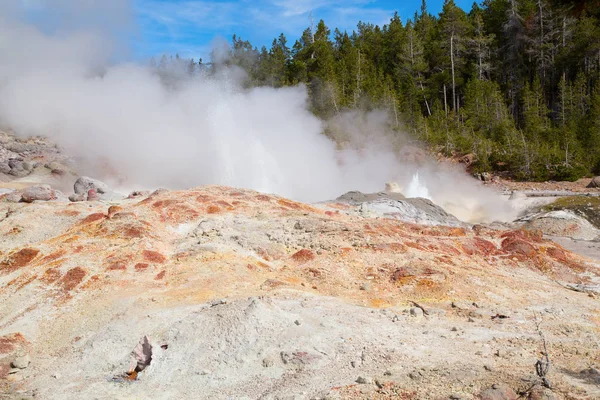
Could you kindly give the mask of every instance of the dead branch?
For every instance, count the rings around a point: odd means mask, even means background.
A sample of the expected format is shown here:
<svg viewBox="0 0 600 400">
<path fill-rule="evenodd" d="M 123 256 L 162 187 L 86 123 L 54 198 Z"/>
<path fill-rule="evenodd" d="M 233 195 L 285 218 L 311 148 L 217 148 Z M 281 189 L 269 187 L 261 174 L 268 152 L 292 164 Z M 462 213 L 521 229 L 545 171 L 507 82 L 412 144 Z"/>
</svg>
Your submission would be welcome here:
<svg viewBox="0 0 600 400">
<path fill-rule="evenodd" d="M 413 304 L 416 307 L 422 310 L 424 314 L 425 315 L 429 315 L 428 311 L 422 306 L 416 302 L 411 300 L 408 301 Z"/>
</svg>

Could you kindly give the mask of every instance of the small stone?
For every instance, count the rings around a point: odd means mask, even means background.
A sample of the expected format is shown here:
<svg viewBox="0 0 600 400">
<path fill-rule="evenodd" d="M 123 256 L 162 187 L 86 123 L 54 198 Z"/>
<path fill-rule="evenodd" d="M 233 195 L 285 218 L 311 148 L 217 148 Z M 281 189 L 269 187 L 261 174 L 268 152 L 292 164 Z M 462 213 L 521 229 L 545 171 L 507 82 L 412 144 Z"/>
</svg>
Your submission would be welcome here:
<svg viewBox="0 0 600 400">
<path fill-rule="evenodd" d="M 371 284 L 368 282 L 366 282 L 361 285 L 359 289 L 363 291 L 369 291 L 371 287 Z"/>
<path fill-rule="evenodd" d="M 355 361 L 351 361 L 350 364 L 352 367 L 352 368 L 356 368 L 356 362 Z"/>
<path fill-rule="evenodd" d="M 205 369 L 201 371 L 201 375 L 209 375 L 213 372 L 209 371 L 211 370 Z"/>
<path fill-rule="evenodd" d="M 476 321 L 471 317 L 469 317 L 468 320 L 468 322 L 472 323 Z"/>
<path fill-rule="evenodd" d="M 493 384 L 492 387 L 492 389 L 499 389 L 500 386 L 497 384 Z"/>
<path fill-rule="evenodd" d="M 492 367 L 488 365 L 484 365 L 484 369 L 488 371 L 492 371 L 493 370 Z"/>
<path fill-rule="evenodd" d="M 600 370 L 596 369 L 598 368 L 591 367 L 587 369 L 582 371 L 581 373 L 583 374 L 590 375 L 600 375 Z"/>
<path fill-rule="evenodd" d="M 360 376 L 356 379 L 356 383 L 363 384 L 371 384 L 373 383 L 373 379 L 369 377 L 364 377 Z"/>
<path fill-rule="evenodd" d="M 389 370 L 387 370 L 384 372 L 384 376 L 391 376 L 392 374 L 393 373 Z"/>
<path fill-rule="evenodd" d="M 226 299 L 215 299 L 210 302 L 210 306 L 213 307 L 220 305 L 228 304 Z"/>
<path fill-rule="evenodd" d="M 87 193 L 75 193 L 73 194 L 72 194 L 68 197 L 71 202 L 82 202 L 87 200 Z"/>
<path fill-rule="evenodd" d="M 60 379 L 61 377 L 62 376 L 58 373 L 54 373 L 53 375 L 52 373 L 52 377 L 56 379 Z"/>
<path fill-rule="evenodd" d="M 269 358 L 266 358 L 262 360 L 262 363 L 263 367 L 268 368 L 273 366 L 274 365 L 274 361 L 273 360 Z"/>
<path fill-rule="evenodd" d="M 20 357 L 17 357 L 11 364 L 14 368 L 23 369 L 27 368 L 29 366 L 31 359 L 30 361 L 30 357 L 28 354 Z"/>
<path fill-rule="evenodd" d="M 458 331 L 458 328 L 457 327 L 453 327 L 452 326 L 451 331 L 456 332 Z"/>
<path fill-rule="evenodd" d="M 450 397 L 451 400 L 461 400 L 462 398 L 462 396 L 457 394 L 451 394 Z"/>
<path fill-rule="evenodd" d="M 422 317 L 423 315 L 423 310 L 417 307 L 414 307 L 410 309 L 410 315 L 414 317 Z"/>
<path fill-rule="evenodd" d="M 18 368 L 12 368 L 8 371 L 8 375 L 14 374 L 19 372 L 22 370 Z"/>
<path fill-rule="evenodd" d="M 299 320 L 295 320 L 294 322 L 296 326 L 297 324 L 297 326 L 301 325 L 301 322 Z"/>
<path fill-rule="evenodd" d="M 24 378 L 22 374 L 10 374 L 12 375 L 8 375 L 6 378 L 7 381 L 16 382 L 22 381 Z"/>
<path fill-rule="evenodd" d="M 87 192 L 87 201 L 96 201 L 100 200 L 100 197 L 96 189 L 89 189 Z"/>
</svg>

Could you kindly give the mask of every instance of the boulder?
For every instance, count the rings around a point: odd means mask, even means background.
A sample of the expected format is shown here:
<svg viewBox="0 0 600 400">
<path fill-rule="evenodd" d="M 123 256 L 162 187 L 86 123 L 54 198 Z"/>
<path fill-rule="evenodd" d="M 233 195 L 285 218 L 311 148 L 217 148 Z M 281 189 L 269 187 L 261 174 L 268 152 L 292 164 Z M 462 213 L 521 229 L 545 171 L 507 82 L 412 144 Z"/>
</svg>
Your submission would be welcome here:
<svg viewBox="0 0 600 400">
<path fill-rule="evenodd" d="M 13 158 L 8 161 L 8 166 L 10 167 L 10 171 L 8 171 L 8 174 L 18 177 L 23 177 L 28 175 L 32 172 L 34 168 L 34 164 L 30 162 L 21 159 L 17 159 Z"/>
<path fill-rule="evenodd" d="M 83 176 L 77 179 L 74 185 L 74 190 L 77 195 L 82 193 L 87 194 L 89 190 L 93 189 L 99 194 L 107 193 L 109 190 L 108 186 L 105 183 L 95 179 Z"/>
<path fill-rule="evenodd" d="M 600 188 L 600 176 L 595 176 L 587 186 L 587 188 Z"/>
<path fill-rule="evenodd" d="M 56 200 L 57 198 L 56 192 L 50 186 L 46 185 L 41 185 L 39 186 L 33 186 L 25 189 L 21 194 L 21 201 L 25 202 L 30 203 L 37 200 L 40 201 L 45 201 Z"/>
</svg>

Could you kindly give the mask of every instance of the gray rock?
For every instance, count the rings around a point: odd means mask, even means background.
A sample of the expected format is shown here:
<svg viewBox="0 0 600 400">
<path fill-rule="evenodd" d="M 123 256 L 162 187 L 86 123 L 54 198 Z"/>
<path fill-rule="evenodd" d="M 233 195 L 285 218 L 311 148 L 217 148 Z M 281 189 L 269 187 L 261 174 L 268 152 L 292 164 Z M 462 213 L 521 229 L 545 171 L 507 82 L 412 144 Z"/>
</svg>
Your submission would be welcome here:
<svg viewBox="0 0 600 400">
<path fill-rule="evenodd" d="M 86 201 L 87 199 L 87 193 L 74 193 L 69 196 L 68 199 L 73 202 L 77 202 Z"/>
<path fill-rule="evenodd" d="M 87 194 L 89 190 L 94 189 L 99 194 L 103 194 L 109 192 L 109 188 L 105 183 L 95 179 L 88 177 L 82 176 L 77 179 L 74 185 L 74 192 L 77 194 L 85 193 Z"/>
<path fill-rule="evenodd" d="M 2 199 L 4 202 L 15 203 L 19 203 L 21 200 L 22 195 L 20 191 L 16 191 L 12 192 L 3 197 Z"/>
<path fill-rule="evenodd" d="M 456 217 L 448 213 L 442 208 L 438 206 L 428 199 L 420 198 L 412 198 L 401 200 L 392 200 L 384 197 L 376 200 L 361 203 L 358 207 L 358 211 L 360 215 L 368 217 L 379 217 L 392 218 L 406 222 L 433 226 L 437 225 L 454 226 L 464 226 Z"/>
<path fill-rule="evenodd" d="M 41 185 L 39 186 L 33 186 L 25 189 L 22 193 L 21 200 L 24 202 L 30 203 L 37 200 L 40 201 L 48 201 L 57 199 L 56 192 L 48 185 Z"/>
<path fill-rule="evenodd" d="M 587 188 L 600 188 L 600 176 L 595 176 L 587 186 Z"/>
<path fill-rule="evenodd" d="M 356 379 L 356 383 L 363 384 L 371 384 L 373 383 L 373 379 L 369 377 L 364 377 L 360 376 Z"/>
<path fill-rule="evenodd" d="M 0 173 L 8 174 L 9 173 L 11 169 L 9 165 L 8 166 L 8 161 L 2 161 L 4 162 L 0 162 Z"/>
<path fill-rule="evenodd" d="M 29 162 L 24 161 L 21 159 L 10 159 L 8 162 L 8 166 L 10 167 L 10 171 L 8 171 L 8 174 L 18 177 L 23 177 L 29 175 L 33 169 L 33 164 Z"/>
<path fill-rule="evenodd" d="M 424 315 L 423 310 L 417 307 L 414 307 L 410 309 L 410 315 L 414 317 L 421 317 Z"/>
<path fill-rule="evenodd" d="M 26 355 L 18 357 L 11 363 L 12 367 L 20 369 L 24 369 L 28 367 L 31 361 L 30 357 L 27 353 Z"/>
</svg>

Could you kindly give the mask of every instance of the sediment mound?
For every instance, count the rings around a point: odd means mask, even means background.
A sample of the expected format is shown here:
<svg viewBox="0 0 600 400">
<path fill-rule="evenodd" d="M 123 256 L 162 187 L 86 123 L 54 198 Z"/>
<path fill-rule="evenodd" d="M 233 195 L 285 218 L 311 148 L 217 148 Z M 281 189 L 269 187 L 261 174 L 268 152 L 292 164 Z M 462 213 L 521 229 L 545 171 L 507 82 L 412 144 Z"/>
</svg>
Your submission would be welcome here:
<svg viewBox="0 0 600 400">
<path fill-rule="evenodd" d="M 598 266 L 533 233 L 521 230 L 497 230 L 479 226 L 432 226 L 402 222 L 385 213 L 373 216 L 356 212 L 358 206 L 337 201 L 314 206 L 248 190 L 214 186 L 182 191 L 159 191 L 105 204 L 101 202 L 0 203 L 0 390 L 22 398 L 62 399 L 167 398 L 301 398 L 467 398 L 502 390 L 527 393 L 543 389 L 534 367 L 544 348 L 539 329 L 549 345 L 552 368 L 548 376 L 558 397 L 574 392 L 593 398 L 599 391 L 589 378 L 590 366 L 597 367 L 598 350 L 591 339 L 598 333 Z"/>
<path fill-rule="evenodd" d="M 523 227 L 529 230 L 538 230 L 542 232 L 546 235 L 565 237 L 581 240 L 592 240 L 598 237 L 598 230 L 587 220 L 569 211 L 561 210 L 535 214 L 524 218 L 523 221 L 526 221 Z"/>
<path fill-rule="evenodd" d="M 383 192 L 368 194 L 357 191 L 351 191 L 337 198 L 337 202 L 358 206 L 357 209 L 360 215 L 367 217 L 379 217 L 393 218 L 401 221 L 425 225 L 433 225 L 458 226 L 467 225 L 462 223 L 454 216 L 446 212 L 443 208 L 424 198 L 407 198 L 400 193 L 392 192 Z"/>
</svg>

